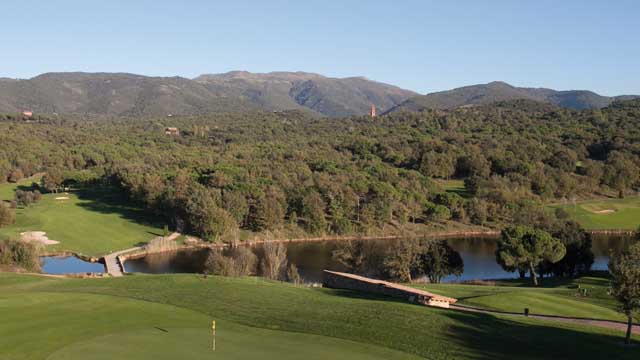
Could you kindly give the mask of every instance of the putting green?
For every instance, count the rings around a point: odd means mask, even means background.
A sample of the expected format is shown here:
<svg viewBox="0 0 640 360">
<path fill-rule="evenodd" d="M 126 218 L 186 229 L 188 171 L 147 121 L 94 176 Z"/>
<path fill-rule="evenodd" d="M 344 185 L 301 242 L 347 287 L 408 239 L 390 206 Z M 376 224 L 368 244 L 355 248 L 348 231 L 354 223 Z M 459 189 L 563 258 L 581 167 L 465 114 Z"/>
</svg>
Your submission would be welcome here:
<svg viewBox="0 0 640 360">
<path fill-rule="evenodd" d="M 564 209 L 570 216 L 581 224 L 584 228 L 592 230 L 605 229 L 617 229 L 636 230 L 640 225 L 640 197 L 629 197 L 624 199 L 616 199 L 594 200 L 579 202 L 575 204 L 562 205 L 554 206 Z"/>
<path fill-rule="evenodd" d="M 293 359 L 322 360 L 332 358 L 359 359 L 419 359 L 413 356 L 384 348 L 325 337 L 304 334 L 281 332 L 241 326 L 230 323 L 217 323 L 216 350 L 212 351 L 212 337 L 209 328 L 186 328 L 146 329 L 125 332 L 98 337 L 86 342 L 77 343 L 62 349 L 49 356 L 47 360 L 59 360 L 80 358 L 84 355 L 91 354 L 91 359 L 100 360 L 108 360 L 123 357 L 134 359 L 223 359 L 227 360 L 242 359 Z"/>
<path fill-rule="evenodd" d="M 322 336 L 249 327 L 226 321 L 217 321 L 216 352 L 211 351 L 210 318 L 203 314 L 179 307 L 119 297 L 78 293 L 20 292 L 0 294 L 0 311 L 2 318 L 0 329 L 0 359 L 114 359 L 120 357 L 135 359 L 295 359 L 303 358 L 308 359 L 347 358 L 352 359 L 417 359 L 417 357 L 385 348 Z"/>
</svg>

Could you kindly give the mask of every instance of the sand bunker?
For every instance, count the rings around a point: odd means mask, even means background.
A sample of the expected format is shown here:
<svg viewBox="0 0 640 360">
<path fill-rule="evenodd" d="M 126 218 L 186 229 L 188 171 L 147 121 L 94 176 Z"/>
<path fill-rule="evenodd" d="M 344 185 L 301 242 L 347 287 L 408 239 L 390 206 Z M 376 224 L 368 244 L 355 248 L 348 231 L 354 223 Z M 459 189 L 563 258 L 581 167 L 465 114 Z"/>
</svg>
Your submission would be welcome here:
<svg viewBox="0 0 640 360">
<path fill-rule="evenodd" d="M 69 198 L 70 197 L 62 196 L 60 197 L 56 197 L 55 200 L 68 200 Z"/>
<path fill-rule="evenodd" d="M 27 242 L 34 242 L 39 243 L 45 245 L 52 245 L 59 244 L 59 242 L 54 240 L 52 240 L 47 237 L 45 232 L 39 231 L 32 231 L 30 232 L 24 232 L 20 234 L 21 236 L 21 240 Z"/>
<path fill-rule="evenodd" d="M 598 214 L 607 214 L 614 213 L 618 210 L 610 209 L 605 209 L 603 210 L 593 211 L 593 213 Z"/>
</svg>

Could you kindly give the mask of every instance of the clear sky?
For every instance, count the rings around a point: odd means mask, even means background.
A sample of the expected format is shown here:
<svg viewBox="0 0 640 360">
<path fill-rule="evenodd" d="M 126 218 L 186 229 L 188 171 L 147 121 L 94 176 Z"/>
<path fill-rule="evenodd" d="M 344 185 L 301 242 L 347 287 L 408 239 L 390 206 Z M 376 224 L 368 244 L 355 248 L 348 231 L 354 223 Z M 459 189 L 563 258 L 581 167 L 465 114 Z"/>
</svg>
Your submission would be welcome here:
<svg viewBox="0 0 640 360">
<path fill-rule="evenodd" d="M 501 80 L 520 86 L 541 86 L 559 89 L 590 89 L 605 95 L 640 94 L 640 1 L 636 0 L 446 0 L 433 1 L 373 0 L 254 0 L 205 1 L 87 0 L 4 1 L 0 9 L 0 77 L 25 78 L 52 71 L 127 72 L 150 75 L 195 77 L 200 74 L 244 70 L 255 72 L 282 71 L 308 71 L 336 77 L 363 76 L 423 93 L 496 80 Z"/>
</svg>

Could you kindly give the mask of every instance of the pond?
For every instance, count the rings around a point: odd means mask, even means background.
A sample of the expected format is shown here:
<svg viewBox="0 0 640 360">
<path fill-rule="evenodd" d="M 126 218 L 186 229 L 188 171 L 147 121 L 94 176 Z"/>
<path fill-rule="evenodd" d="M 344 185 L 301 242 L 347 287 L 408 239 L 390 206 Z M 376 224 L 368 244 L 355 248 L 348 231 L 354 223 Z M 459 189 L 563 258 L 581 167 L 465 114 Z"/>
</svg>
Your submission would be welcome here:
<svg viewBox="0 0 640 360">
<path fill-rule="evenodd" d="M 42 273 L 53 274 L 83 273 L 104 273 L 104 265 L 100 263 L 92 263 L 73 256 L 48 256 L 44 257 L 41 257 Z"/>
<path fill-rule="evenodd" d="M 447 240 L 448 244 L 461 255 L 464 262 L 464 273 L 459 277 L 451 276 L 444 278 L 445 282 L 479 279 L 494 279 L 517 278 L 517 274 L 504 271 L 495 261 L 496 240 L 488 238 L 457 238 Z M 332 259 L 332 253 L 340 243 L 336 241 L 324 241 L 322 242 L 308 242 L 286 243 L 288 261 L 297 266 L 302 279 L 306 282 L 321 282 L 323 269 L 345 271 L 344 266 Z M 156 274 L 167 273 L 203 273 L 204 265 L 210 250 L 191 250 L 149 255 L 143 258 L 127 260 L 124 265 L 126 272 L 135 272 Z M 630 238 L 614 237 L 594 237 L 593 242 L 593 248 L 595 259 L 592 270 L 607 270 L 609 249 L 619 250 L 628 246 L 631 242 Z M 401 240 L 367 240 L 362 244 L 366 249 L 368 258 L 383 257 L 392 242 Z M 253 250 L 260 260 L 262 254 L 261 247 L 254 247 Z"/>
</svg>

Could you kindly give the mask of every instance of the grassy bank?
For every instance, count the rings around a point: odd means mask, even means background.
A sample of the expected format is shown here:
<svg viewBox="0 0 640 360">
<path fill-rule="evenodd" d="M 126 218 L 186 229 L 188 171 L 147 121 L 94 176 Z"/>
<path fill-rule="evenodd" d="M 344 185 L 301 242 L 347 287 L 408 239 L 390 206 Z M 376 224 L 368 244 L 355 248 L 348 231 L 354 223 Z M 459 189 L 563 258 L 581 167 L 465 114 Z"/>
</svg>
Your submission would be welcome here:
<svg viewBox="0 0 640 360">
<path fill-rule="evenodd" d="M 608 295 L 609 280 L 600 276 L 589 276 L 576 279 L 544 279 L 542 286 L 537 288 L 529 287 L 528 280 L 508 280 L 500 281 L 498 286 L 488 286 L 453 284 L 431 284 L 417 287 L 459 299 L 459 304 L 491 310 L 514 312 L 523 312 L 524 308 L 529 308 L 531 313 L 549 315 L 604 319 L 609 320 L 626 321 L 625 317 L 616 310 L 618 305 L 613 297 Z M 586 296 L 583 296 L 579 288 L 586 288 Z"/>
<path fill-rule="evenodd" d="M 554 206 L 565 210 L 586 229 L 592 230 L 605 229 L 617 229 L 636 230 L 640 225 L 640 197 L 628 197 L 624 199 L 615 198 L 584 201 L 566 205 L 558 205 Z"/>
<path fill-rule="evenodd" d="M 433 359 L 458 358 L 490 359 L 501 358 L 636 358 L 637 350 L 620 347 L 622 332 L 555 322 L 458 312 L 424 307 L 344 291 L 300 287 L 252 278 L 235 279 L 189 275 L 131 276 L 115 279 L 55 279 L 22 275 L 0 274 L 0 302 L 7 315 L 0 324 L 0 356 L 14 359 L 77 358 L 91 354 L 103 359 L 124 356 L 139 358 L 174 359 L 180 355 L 189 359 L 211 358 L 209 320 L 218 320 L 217 356 L 227 359 L 255 358 L 259 354 L 268 359 L 327 358 L 410 359 L 416 356 Z"/>
</svg>

